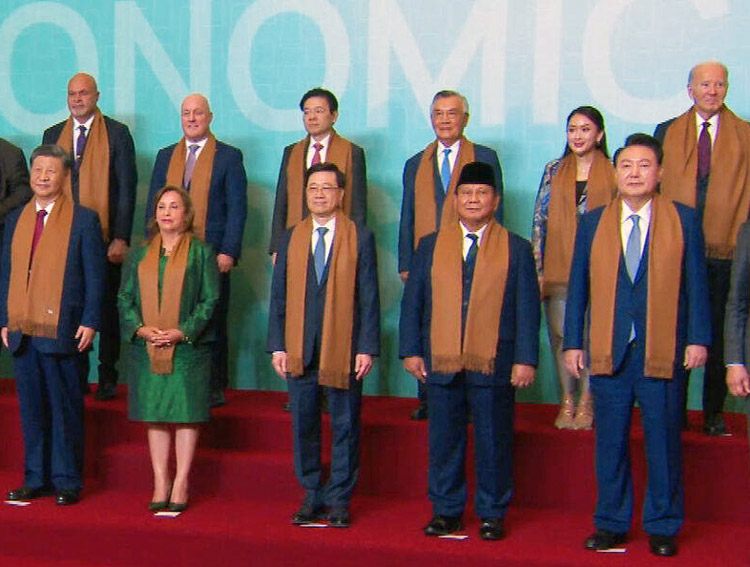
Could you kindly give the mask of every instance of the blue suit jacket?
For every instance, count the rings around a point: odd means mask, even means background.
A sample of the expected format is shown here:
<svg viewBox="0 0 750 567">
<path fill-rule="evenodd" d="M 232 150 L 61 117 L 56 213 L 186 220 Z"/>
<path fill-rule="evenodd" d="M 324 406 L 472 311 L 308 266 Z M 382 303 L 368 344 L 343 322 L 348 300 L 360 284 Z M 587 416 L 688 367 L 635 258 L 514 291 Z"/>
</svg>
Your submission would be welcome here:
<svg viewBox="0 0 750 567">
<path fill-rule="evenodd" d="M 413 156 L 406 162 L 403 173 L 403 194 L 399 233 L 398 256 L 398 272 L 409 271 L 414 252 L 415 198 L 415 184 L 417 171 L 423 154 L 423 150 Z M 503 224 L 503 183 L 502 172 L 497 154 L 494 150 L 485 146 L 474 144 L 475 160 L 491 165 L 494 171 L 496 184 L 500 197 L 500 202 L 494 217 L 498 223 Z M 445 194 L 436 160 L 433 172 L 436 208 L 436 230 L 439 230 Z"/>
<path fill-rule="evenodd" d="M 125 124 L 104 116 L 108 139 L 110 156 L 109 187 L 109 223 L 110 239 L 118 238 L 130 242 L 136 197 L 137 177 L 134 143 L 128 128 Z M 65 124 L 65 120 L 44 131 L 42 144 L 56 144 Z M 73 193 L 77 200 L 78 192 L 78 178 L 76 174 L 71 177 L 73 184 Z M 86 150 L 84 149 L 84 161 L 86 158 Z"/>
<path fill-rule="evenodd" d="M 100 223 L 96 212 L 75 204 L 66 263 L 58 326 L 56 339 L 32 337 L 35 347 L 43 353 L 68 355 L 76 353 L 78 341 L 73 337 L 80 325 L 97 329 L 100 327 L 100 314 L 105 285 L 106 271 L 106 258 Z M 12 212 L 6 219 L 0 268 L 0 327 L 8 326 L 7 300 L 11 266 L 11 245 L 16 225 L 23 209 L 19 208 Z M 22 335 L 20 331 L 9 333 L 9 350 L 14 353 L 21 344 Z"/>
<path fill-rule="evenodd" d="M 373 233 L 365 226 L 357 225 L 358 250 L 352 345 L 352 358 L 357 354 L 380 355 L 380 310 L 377 271 L 376 251 Z M 308 263 L 305 299 L 305 325 L 303 348 L 303 361 L 306 369 L 315 363 L 321 334 L 329 265 L 332 255 L 331 251 L 321 283 L 318 284 L 312 259 Z M 271 289 L 267 348 L 267 352 L 285 351 L 286 293 L 287 277 L 287 255 L 290 236 L 293 229 L 288 229 L 282 240 L 274 270 Z"/>
<path fill-rule="evenodd" d="M 241 256 L 243 235 L 247 214 L 247 178 L 243 163 L 243 155 L 239 149 L 217 140 L 216 152 L 214 158 L 208 202 L 205 241 L 212 246 L 216 254 L 228 254 L 237 262 Z M 170 160 L 176 143 L 159 150 L 153 169 L 146 206 L 146 227 L 153 216 L 153 197 L 166 183 L 166 178 Z"/>
<path fill-rule="evenodd" d="M 288 203 L 287 185 L 288 181 L 287 170 L 292 150 L 296 143 L 285 146 L 276 188 L 276 194 L 271 227 L 271 237 L 269 247 L 269 255 L 278 252 L 282 240 L 287 229 Z M 352 169 L 350 173 L 352 189 L 350 218 L 357 224 L 365 225 L 367 218 L 367 190 L 366 167 L 364 150 L 359 146 L 350 142 L 352 146 Z M 302 212 L 305 219 L 309 213 L 306 202 L 303 197 Z"/>
<path fill-rule="evenodd" d="M 684 245 L 676 331 L 675 365 L 682 365 L 685 347 L 690 344 L 711 345 L 710 311 L 702 231 L 694 210 L 682 204 L 675 203 L 682 225 Z M 621 248 L 611 252 L 620 256 L 616 295 L 613 346 L 613 366 L 615 373 L 624 360 L 630 340 L 631 327 L 634 323 L 637 337 L 645 337 L 646 327 L 648 287 L 648 245 L 651 235 L 649 231 L 638 271 L 633 283 L 627 273 Z M 585 316 L 589 301 L 590 256 L 593 239 L 604 208 L 600 207 L 583 215 L 579 222 L 568 288 L 563 349 L 582 349 L 584 344 L 584 332 Z"/>
<path fill-rule="evenodd" d="M 465 373 L 470 380 L 480 383 L 497 383 L 509 381 L 513 364 L 538 365 L 540 310 L 540 297 L 530 242 L 509 232 L 509 266 L 501 315 L 494 374 L 489 376 L 474 372 Z M 449 383 L 455 375 L 431 372 L 431 349 L 430 334 L 432 307 L 432 290 L 431 275 L 437 232 L 422 238 L 416 251 L 405 288 L 401 306 L 399 354 L 401 358 L 416 356 L 424 358 L 428 373 L 428 381 L 441 384 Z"/>
</svg>

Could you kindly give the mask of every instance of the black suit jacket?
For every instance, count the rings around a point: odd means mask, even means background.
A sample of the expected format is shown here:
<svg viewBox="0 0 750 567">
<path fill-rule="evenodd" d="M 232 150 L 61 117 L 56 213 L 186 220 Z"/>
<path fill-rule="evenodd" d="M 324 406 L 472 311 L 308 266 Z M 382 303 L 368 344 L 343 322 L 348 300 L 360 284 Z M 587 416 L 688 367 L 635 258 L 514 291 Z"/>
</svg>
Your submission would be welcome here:
<svg viewBox="0 0 750 567">
<path fill-rule="evenodd" d="M 110 155 L 109 188 L 109 240 L 117 238 L 130 242 L 136 196 L 137 174 L 134 143 L 128 128 L 125 124 L 104 116 L 108 139 Z M 63 121 L 47 129 L 43 134 L 42 144 L 56 144 L 65 124 Z M 73 174 L 72 179 L 74 201 L 79 205 L 78 176 Z M 83 155 L 83 161 L 87 155 L 87 147 Z"/>
<path fill-rule="evenodd" d="M 31 199 L 32 192 L 29 186 L 29 174 L 24 155 L 22 150 L 4 139 L 0 138 L 0 230 L 8 213 L 15 208 L 25 204 Z"/>
</svg>

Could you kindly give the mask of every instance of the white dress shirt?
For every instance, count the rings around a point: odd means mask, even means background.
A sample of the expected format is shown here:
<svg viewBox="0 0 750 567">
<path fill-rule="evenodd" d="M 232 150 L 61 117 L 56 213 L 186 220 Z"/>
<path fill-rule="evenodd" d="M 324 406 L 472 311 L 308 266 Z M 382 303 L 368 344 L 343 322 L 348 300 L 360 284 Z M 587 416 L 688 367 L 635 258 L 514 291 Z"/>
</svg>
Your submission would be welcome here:
<svg viewBox="0 0 750 567">
<path fill-rule="evenodd" d="M 479 229 L 473 232 L 467 229 L 462 222 L 459 222 L 463 235 L 463 259 L 465 260 L 467 256 L 472 243 L 472 240 L 466 237 L 469 234 L 476 234 L 478 238 L 477 241 L 477 247 L 480 248 L 483 235 L 488 225 L 486 224 Z"/>
<path fill-rule="evenodd" d="M 320 237 L 317 229 L 321 227 L 327 228 L 328 230 L 324 236 L 325 255 L 326 263 L 327 263 L 332 245 L 335 231 L 336 219 L 334 215 L 327 223 L 323 224 L 318 223 L 314 218 L 312 219 L 313 229 L 311 239 L 311 250 L 313 253 Z"/>
<path fill-rule="evenodd" d="M 696 112 L 695 114 L 696 124 L 696 139 L 699 139 L 703 126 L 703 122 L 709 122 L 710 126 L 708 127 L 708 131 L 711 142 L 712 149 L 714 147 L 719 126 L 719 120 L 720 114 L 717 113 L 707 120 L 703 118 Z"/>
<path fill-rule="evenodd" d="M 620 225 L 623 255 L 627 248 L 627 243 L 634 225 L 629 218 L 633 213 L 640 217 L 639 223 L 640 235 L 640 255 L 642 256 L 650 224 L 653 201 L 651 198 L 638 212 L 632 210 L 624 200 L 622 203 L 622 208 Z"/>
<path fill-rule="evenodd" d="M 461 139 L 459 138 L 453 145 L 449 146 L 444 145 L 442 141 L 438 141 L 437 151 L 438 157 L 437 163 L 438 171 L 442 171 L 443 162 L 445 157 L 443 151 L 449 148 L 452 150 L 448 155 L 449 164 L 451 173 L 452 173 L 455 165 L 457 156 L 459 152 Z"/>
<path fill-rule="evenodd" d="M 311 136 L 310 143 L 307 150 L 306 161 L 306 167 L 309 168 L 310 167 L 315 153 L 315 149 L 314 144 L 318 143 L 323 146 L 320 150 L 320 159 L 321 163 L 326 161 L 327 153 L 331 136 L 330 132 L 326 137 L 319 141 L 314 140 Z"/>
</svg>

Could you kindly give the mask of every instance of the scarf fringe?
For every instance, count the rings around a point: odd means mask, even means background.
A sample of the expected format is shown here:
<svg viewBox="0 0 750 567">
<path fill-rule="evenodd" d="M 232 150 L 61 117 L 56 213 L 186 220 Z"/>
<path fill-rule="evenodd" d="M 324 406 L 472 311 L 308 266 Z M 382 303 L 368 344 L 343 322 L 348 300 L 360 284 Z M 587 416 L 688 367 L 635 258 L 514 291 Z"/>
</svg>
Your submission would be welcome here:
<svg viewBox="0 0 750 567">
<path fill-rule="evenodd" d="M 26 335 L 43 338 L 57 339 L 57 326 L 48 324 L 37 323 L 29 319 L 24 319 L 14 324 L 10 324 L 8 328 L 12 332 L 19 331 Z"/>
<path fill-rule="evenodd" d="M 320 369 L 318 377 L 318 385 L 332 387 L 339 389 L 348 390 L 349 388 L 349 382 L 351 374 L 334 370 Z"/>
</svg>

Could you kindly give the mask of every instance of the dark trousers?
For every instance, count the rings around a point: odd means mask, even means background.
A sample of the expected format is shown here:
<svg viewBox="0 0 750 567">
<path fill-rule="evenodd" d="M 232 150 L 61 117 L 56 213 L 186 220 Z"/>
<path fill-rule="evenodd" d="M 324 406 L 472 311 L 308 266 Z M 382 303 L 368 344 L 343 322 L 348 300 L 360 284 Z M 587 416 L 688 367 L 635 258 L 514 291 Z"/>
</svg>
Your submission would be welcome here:
<svg viewBox="0 0 750 567">
<path fill-rule="evenodd" d="M 37 350 L 32 340 L 24 336 L 23 344 L 14 354 L 14 370 L 19 398 L 25 454 L 25 469 L 24 484 L 31 488 L 39 488 L 52 485 L 56 490 L 79 490 L 83 487 L 81 476 L 84 444 L 83 395 L 80 385 L 83 368 L 82 357 L 76 354 L 66 356 L 45 354 Z"/>
<path fill-rule="evenodd" d="M 633 509 L 633 490 L 630 455 L 630 429 L 634 400 L 639 402 L 645 438 L 645 449 L 648 473 L 646 492 L 643 511 L 643 525 L 646 533 L 672 536 L 677 533 L 683 523 L 683 486 L 681 472 L 681 453 L 680 438 L 683 410 L 682 403 L 686 372 L 677 368 L 672 379 L 651 379 L 643 376 L 645 346 L 641 342 L 632 344 L 620 369 L 612 376 L 591 376 L 590 386 L 595 400 L 595 427 L 596 469 L 598 496 L 594 519 L 596 528 L 621 533 L 627 532 L 630 528 Z"/>
<path fill-rule="evenodd" d="M 211 374 L 210 383 L 211 391 L 224 391 L 228 386 L 228 335 L 227 330 L 230 293 L 230 273 L 222 273 L 220 276 L 220 283 L 219 298 L 212 317 L 212 324 L 215 330 L 216 340 L 211 352 L 212 358 Z"/>
<path fill-rule="evenodd" d="M 289 378 L 290 411 L 292 415 L 294 468 L 297 479 L 306 492 L 305 501 L 315 507 L 344 508 L 348 507 L 359 472 L 360 415 L 361 404 L 362 382 L 351 378 L 349 389 L 318 388 L 318 371 L 309 371 L 301 378 Z M 324 486 L 321 462 L 321 420 L 320 395 L 328 395 L 332 435 L 332 447 L 330 475 Z"/>
<path fill-rule="evenodd" d="M 118 381 L 117 363 L 120 355 L 121 341 L 117 303 L 117 294 L 119 289 L 121 274 L 121 264 L 107 263 L 105 289 L 102 304 L 100 329 L 97 329 L 99 335 L 98 356 L 99 361 L 98 368 L 98 381 L 100 385 L 109 384 L 115 386 Z M 90 366 L 90 360 L 93 350 L 81 355 L 83 365 L 82 384 L 86 385 L 88 378 Z"/>
<path fill-rule="evenodd" d="M 704 373 L 703 396 L 703 404 L 704 418 L 709 419 L 723 412 L 724 403 L 727 393 L 725 377 L 726 372 L 723 359 L 724 343 L 724 318 L 729 289 L 731 266 L 731 260 L 709 259 L 707 263 L 708 286 L 710 297 L 712 336 L 712 344 L 708 350 L 708 356 Z"/>
<path fill-rule="evenodd" d="M 512 494 L 512 443 L 514 408 L 514 391 L 509 382 L 489 385 L 472 383 L 464 373 L 459 373 L 449 384 L 428 383 L 430 415 L 429 420 L 429 453 L 428 494 L 433 506 L 433 513 L 448 516 L 462 516 L 467 498 L 467 485 L 465 475 L 465 458 L 467 443 L 467 403 L 471 409 L 473 418 L 477 481 L 475 508 L 477 514 L 481 519 L 500 518 L 505 517 Z"/>
</svg>

